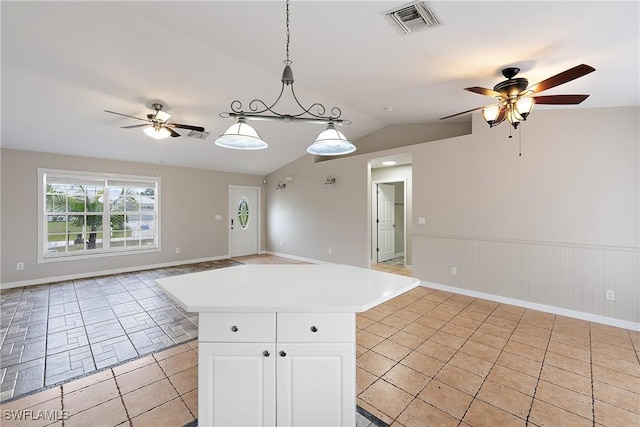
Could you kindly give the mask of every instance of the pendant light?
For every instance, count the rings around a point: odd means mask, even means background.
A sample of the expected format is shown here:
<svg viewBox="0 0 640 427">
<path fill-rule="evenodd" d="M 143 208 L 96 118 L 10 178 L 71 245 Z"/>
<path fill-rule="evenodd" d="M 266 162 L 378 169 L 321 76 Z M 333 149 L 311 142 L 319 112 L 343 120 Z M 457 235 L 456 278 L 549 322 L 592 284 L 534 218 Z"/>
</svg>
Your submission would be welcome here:
<svg viewBox="0 0 640 427">
<path fill-rule="evenodd" d="M 344 135 L 335 129 L 335 125 L 350 125 L 351 121 L 340 118 L 342 113 L 338 107 L 333 107 L 329 109 L 320 103 L 314 103 L 308 107 L 304 107 L 298 99 L 294 90 L 294 81 L 289 51 L 290 41 L 290 1 L 286 0 L 286 58 L 284 62 L 285 66 L 281 80 L 281 91 L 274 103 L 267 103 L 259 99 L 252 100 L 248 105 L 248 111 L 244 110 L 242 102 L 236 99 L 230 104 L 231 111 L 220 113 L 220 117 L 236 119 L 236 123 L 230 127 L 215 141 L 216 145 L 227 148 L 243 150 L 255 150 L 267 148 L 268 144 L 259 137 L 255 129 L 246 124 L 246 120 L 271 120 L 287 122 L 298 122 L 315 123 L 327 125 L 327 129 L 321 133 L 306 151 L 311 154 L 330 156 L 346 154 L 355 151 L 356 147 L 346 139 Z M 290 88 L 292 96 L 301 111 L 293 114 L 285 114 L 277 112 L 275 108 L 284 93 L 285 86 Z"/>
</svg>

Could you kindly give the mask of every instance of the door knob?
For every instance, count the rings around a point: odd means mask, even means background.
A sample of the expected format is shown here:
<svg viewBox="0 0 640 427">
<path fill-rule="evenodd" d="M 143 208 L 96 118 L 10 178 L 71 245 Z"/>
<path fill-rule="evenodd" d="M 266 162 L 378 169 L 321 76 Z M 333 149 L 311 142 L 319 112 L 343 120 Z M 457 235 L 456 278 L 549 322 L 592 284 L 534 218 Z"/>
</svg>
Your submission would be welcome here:
<svg viewBox="0 0 640 427">
<path fill-rule="evenodd" d="M 279 352 L 279 353 L 281 357 L 285 357 L 286 356 L 286 352 L 282 351 Z"/>
<path fill-rule="evenodd" d="M 263 353 L 264 357 L 269 357 L 270 355 L 269 351 L 266 351 L 266 349 Z"/>
</svg>

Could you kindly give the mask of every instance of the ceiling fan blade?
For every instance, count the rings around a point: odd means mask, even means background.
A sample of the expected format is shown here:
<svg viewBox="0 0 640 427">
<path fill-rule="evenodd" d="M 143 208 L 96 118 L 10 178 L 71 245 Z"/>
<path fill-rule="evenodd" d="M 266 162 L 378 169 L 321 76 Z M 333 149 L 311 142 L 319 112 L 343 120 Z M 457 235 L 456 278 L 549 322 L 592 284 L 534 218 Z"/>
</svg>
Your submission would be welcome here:
<svg viewBox="0 0 640 427">
<path fill-rule="evenodd" d="M 118 115 L 143 121 L 148 122 L 149 120 L 136 117 L 125 114 L 107 110 L 104 110 L 104 112 L 105 112 Z"/>
<path fill-rule="evenodd" d="M 533 96 L 536 104 L 559 105 L 572 105 L 579 104 L 590 96 L 588 95 L 549 95 L 547 96 Z"/>
<path fill-rule="evenodd" d="M 204 132 L 206 130 L 202 127 L 198 126 L 187 125 L 174 123 L 168 123 L 164 126 L 192 130 L 200 132 Z"/>
<path fill-rule="evenodd" d="M 439 120 L 449 119 L 450 118 L 465 114 L 478 110 L 485 108 L 485 106 L 481 106 L 483 107 L 479 107 L 475 108 L 462 112 L 451 115 L 444 117 L 440 118 Z"/>
<path fill-rule="evenodd" d="M 470 87 L 468 88 L 464 88 L 464 90 L 492 97 L 499 97 L 503 96 L 500 93 L 493 90 L 481 87 Z"/>
<path fill-rule="evenodd" d="M 542 81 L 526 89 L 538 93 L 573 80 L 595 71 L 595 68 L 585 64 L 581 64 Z"/>
<path fill-rule="evenodd" d="M 132 125 L 126 126 L 120 127 L 124 129 L 136 128 L 150 126 L 147 124 L 139 124 L 137 125 Z"/>
<path fill-rule="evenodd" d="M 164 126 L 161 126 L 166 129 L 170 132 L 172 138 L 173 137 L 180 137 L 181 135 L 169 127 L 165 125 Z"/>
</svg>

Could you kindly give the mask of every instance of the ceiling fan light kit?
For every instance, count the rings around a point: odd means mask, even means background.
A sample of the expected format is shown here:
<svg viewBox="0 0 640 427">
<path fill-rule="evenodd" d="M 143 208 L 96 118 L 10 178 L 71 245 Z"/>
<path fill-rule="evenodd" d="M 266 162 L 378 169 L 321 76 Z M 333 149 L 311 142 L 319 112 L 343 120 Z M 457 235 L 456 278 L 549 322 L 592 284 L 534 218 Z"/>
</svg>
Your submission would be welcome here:
<svg viewBox="0 0 640 427">
<path fill-rule="evenodd" d="M 203 133 L 205 131 L 204 127 L 172 123 L 168 123 L 168 119 L 172 116 L 168 113 L 162 111 L 163 105 L 158 103 L 153 103 L 152 106 L 156 112 L 148 114 L 146 119 L 136 117 L 125 114 L 107 110 L 104 110 L 105 112 L 122 116 L 146 122 L 148 124 L 143 124 L 124 126 L 121 128 L 126 129 L 143 127 L 143 132 L 147 135 L 155 139 L 163 139 L 169 137 L 180 137 L 181 135 L 173 129 L 175 128 L 184 129 Z"/>
<path fill-rule="evenodd" d="M 236 99 L 230 104 L 231 112 L 221 112 L 219 117 L 235 119 L 237 122 L 228 129 L 215 141 L 216 145 L 233 149 L 246 150 L 267 148 L 268 144 L 257 136 L 256 130 L 246 124 L 246 120 L 262 120 L 292 122 L 318 123 L 327 125 L 327 129 L 321 133 L 306 151 L 311 154 L 329 156 L 346 154 L 355 151 L 356 147 L 340 132 L 335 129 L 335 125 L 347 125 L 351 123 L 349 120 L 341 119 L 341 110 L 337 107 L 332 107 L 327 116 L 327 109 L 322 103 L 314 103 L 308 107 L 304 107 L 298 99 L 294 90 L 294 81 L 289 51 L 290 39 L 290 1 L 286 0 L 286 54 L 285 65 L 281 80 L 281 91 L 274 103 L 269 104 L 259 99 L 252 100 L 248 105 L 250 111 L 244 111 L 242 102 Z M 290 87 L 291 95 L 302 111 L 295 114 L 285 114 L 277 112 L 275 108 L 283 95 L 285 87 Z"/>
<path fill-rule="evenodd" d="M 481 87 L 470 87 L 465 90 L 483 95 L 495 97 L 498 103 L 469 110 L 441 118 L 443 120 L 482 109 L 482 116 L 490 127 L 494 127 L 507 120 L 516 130 L 521 122 L 525 121 L 530 114 L 535 104 L 560 105 L 576 105 L 585 100 L 590 95 L 559 95 L 537 96 L 535 94 L 568 82 L 595 71 L 590 65 L 581 64 L 558 74 L 532 86 L 528 86 L 528 79 L 515 77 L 521 69 L 515 67 L 503 68 L 502 73 L 507 80 L 501 82 L 494 86 L 493 90 Z"/>
</svg>

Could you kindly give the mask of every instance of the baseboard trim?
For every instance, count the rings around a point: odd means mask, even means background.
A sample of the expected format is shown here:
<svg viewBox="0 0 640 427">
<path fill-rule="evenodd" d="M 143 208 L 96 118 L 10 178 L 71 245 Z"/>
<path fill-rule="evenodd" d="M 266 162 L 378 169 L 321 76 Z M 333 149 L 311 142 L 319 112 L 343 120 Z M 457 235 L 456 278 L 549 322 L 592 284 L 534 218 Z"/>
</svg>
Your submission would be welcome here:
<svg viewBox="0 0 640 427">
<path fill-rule="evenodd" d="M 640 323 L 607 317 L 599 315 L 542 304 L 496 295 L 439 284 L 431 282 L 421 281 L 421 286 L 449 292 L 488 300 L 554 314 L 607 325 L 636 331 L 640 331 Z"/>
<path fill-rule="evenodd" d="M 220 260 L 231 258 L 227 255 L 220 256 L 176 261 L 140 266 L 136 266 L 91 272 L 60 276 L 50 277 L 14 282 L 0 283 L 0 289 L 9 289 L 19 287 L 53 283 L 63 281 L 74 280 L 92 277 L 141 271 L 159 268 L 173 267 L 175 266 L 193 264 L 203 262 Z"/>
<path fill-rule="evenodd" d="M 286 258 L 287 258 L 299 261 L 307 262 L 315 264 L 333 264 L 333 263 L 325 261 L 309 258 L 291 255 L 289 254 L 281 253 L 270 251 L 264 251 L 263 253 L 270 255 Z"/>
</svg>

